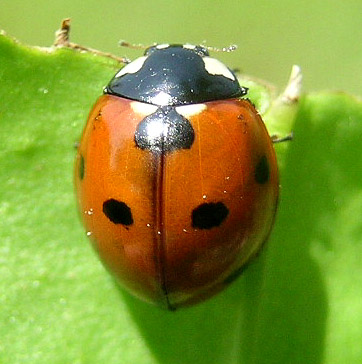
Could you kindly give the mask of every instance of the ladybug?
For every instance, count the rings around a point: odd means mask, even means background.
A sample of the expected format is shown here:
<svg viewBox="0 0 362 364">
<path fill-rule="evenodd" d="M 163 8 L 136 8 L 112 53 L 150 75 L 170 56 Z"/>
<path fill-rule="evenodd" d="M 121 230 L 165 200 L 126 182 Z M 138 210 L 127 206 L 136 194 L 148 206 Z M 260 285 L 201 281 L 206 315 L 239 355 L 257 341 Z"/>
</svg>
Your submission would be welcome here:
<svg viewBox="0 0 362 364">
<path fill-rule="evenodd" d="M 109 83 L 91 111 L 81 139 L 76 158 L 75 181 L 79 209 L 88 235 L 103 262 L 125 288 L 140 298 L 170 310 L 200 302 L 217 293 L 238 277 L 251 259 L 257 255 L 270 233 L 276 213 L 279 189 L 277 163 L 272 141 L 260 116 L 251 102 L 246 97 L 248 89 L 240 85 L 234 73 L 217 59 L 211 57 L 204 46 L 163 44 L 148 47 L 143 56 L 124 66 Z"/>
</svg>

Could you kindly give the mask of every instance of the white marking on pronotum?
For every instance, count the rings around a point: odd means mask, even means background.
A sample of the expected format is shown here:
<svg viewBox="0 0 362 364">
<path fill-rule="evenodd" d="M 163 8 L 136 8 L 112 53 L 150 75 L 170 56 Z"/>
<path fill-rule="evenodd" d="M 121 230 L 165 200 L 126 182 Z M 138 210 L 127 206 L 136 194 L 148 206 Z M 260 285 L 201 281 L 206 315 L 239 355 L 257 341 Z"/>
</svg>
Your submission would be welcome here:
<svg viewBox="0 0 362 364">
<path fill-rule="evenodd" d="M 186 118 L 188 118 L 198 114 L 205 110 L 208 107 L 204 104 L 189 104 L 191 105 L 187 105 L 179 106 L 175 108 L 177 113 L 185 117 Z"/>
<path fill-rule="evenodd" d="M 157 104 L 155 105 L 163 106 L 171 104 L 173 100 L 172 101 L 172 96 L 163 91 L 160 91 L 156 96 L 152 98 L 152 103 Z"/>
<path fill-rule="evenodd" d="M 153 114 L 157 110 L 158 106 L 146 103 L 136 101 L 132 101 L 130 105 L 133 111 L 136 113 L 146 116 Z"/>
<path fill-rule="evenodd" d="M 183 47 L 184 48 L 193 50 L 197 47 L 195 45 L 189 44 L 184 44 Z"/>
<path fill-rule="evenodd" d="M 235 76 L 233 74 L 223 63 L 216 59 L 211 57 L 205 57 L 201 58 L 203 59 L 205 66 L 206 71 L 210 74 L 215 75 L 222 75 L 234 81 L 235 80 Z"/>
<path fill-rule="evenodd" d="M 122 68 L 115 76 L 115 78 L 118 78 L 126 74 L 133 73 L 135 73 L 141 69 L 147 57 L 145 56 L 144 56 L 136 59 Z"/>
<path fill-rule="evenodd" d="M 171 45 L 167 44 L 160 44 L 156 46 L 156 49 L 164 49 L 169 47 Z"/>
</svg>

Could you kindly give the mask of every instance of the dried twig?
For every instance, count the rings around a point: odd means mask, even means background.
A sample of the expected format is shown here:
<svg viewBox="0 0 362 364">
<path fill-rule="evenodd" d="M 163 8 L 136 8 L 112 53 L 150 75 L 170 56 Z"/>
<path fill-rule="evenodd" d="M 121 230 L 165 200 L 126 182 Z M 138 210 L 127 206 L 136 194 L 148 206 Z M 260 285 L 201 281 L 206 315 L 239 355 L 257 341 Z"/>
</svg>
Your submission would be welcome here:
<svg viewBox="0 0 362 364">
<path fill-rule="evenodd" d="M 70 27 L 70 17 L 62 20 L 60 29 L 56 31 L 55 36 L 55 40 L 53 46 L 56 47 L 63 47 L 72 49 L 80 51 L 88 52 L 93 54 L 110 58 L 117 61 L 121 63 L 130 63 L 130 59 L 123 57 L 119 57 L 107 52 L 103 52 L 95 49 L 79 45 L 80 44 L 73 43 L 69 41 Z"/>
</svg>

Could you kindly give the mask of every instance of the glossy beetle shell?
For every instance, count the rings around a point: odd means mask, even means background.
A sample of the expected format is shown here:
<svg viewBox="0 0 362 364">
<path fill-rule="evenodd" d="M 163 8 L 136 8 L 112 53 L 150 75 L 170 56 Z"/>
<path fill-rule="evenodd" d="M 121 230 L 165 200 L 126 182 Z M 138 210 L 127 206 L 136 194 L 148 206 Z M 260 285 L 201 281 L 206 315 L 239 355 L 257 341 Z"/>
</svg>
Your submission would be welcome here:
<svg viewBox="0 0 362 364">
<path fill-rule="evenodd" d="M 278 198 L 278 182 L 277 163 L 272 143 L 263 122 L 254 107 L 248 100 L 239 98 L 213 101 L 192 105 L 179 106 L 175 110 L 191 124 L 194 134 L 190 145 L 164 151 L 142 148 L 134 141 L 141 121 L 154 112 L 153 105 L 112 95 L 103 95 L 98 100 L 90 114 L 77 154 L 75 180 L 79 209 L 87 231 L 96 249 L 105 265 L 127 289 L 142 299 L 170 309 L 192 304 L 211 296 L 222 289 L 237 277 L 251 258 L 257 254 L 268 236 L 273 224 Z"/>
</svg>

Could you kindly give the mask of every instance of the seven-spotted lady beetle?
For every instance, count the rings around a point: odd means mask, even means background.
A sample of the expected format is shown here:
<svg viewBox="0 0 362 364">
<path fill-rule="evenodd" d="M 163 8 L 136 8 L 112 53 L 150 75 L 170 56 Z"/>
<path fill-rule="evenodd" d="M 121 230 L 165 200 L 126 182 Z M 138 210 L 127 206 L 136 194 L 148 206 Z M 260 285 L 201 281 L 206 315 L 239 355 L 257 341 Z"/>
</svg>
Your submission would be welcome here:
<svg viewBox="0 0 362 364">
<path fill-rule="evenodd" d="M 79 208 L 88 234 L 103 262 L 125 287 L 138 297 L 169 309 L 193 304 L 217 293 L 240 274 L 245 266 L 261 249 L 272 228 L 278 202 L 278 175 L 276 158 L 271 139 L 260 116 L 251 102 L 246 98 L 247 88 L 241 86 L 233 72 L 217 59 L 210 57 L 207 49 L 202 46 L 164 44 L 149 47 L 143 56 L 126 65 L 112 79 L 90 113 L 77 154 L 75 180 Z"/>
</svg>

